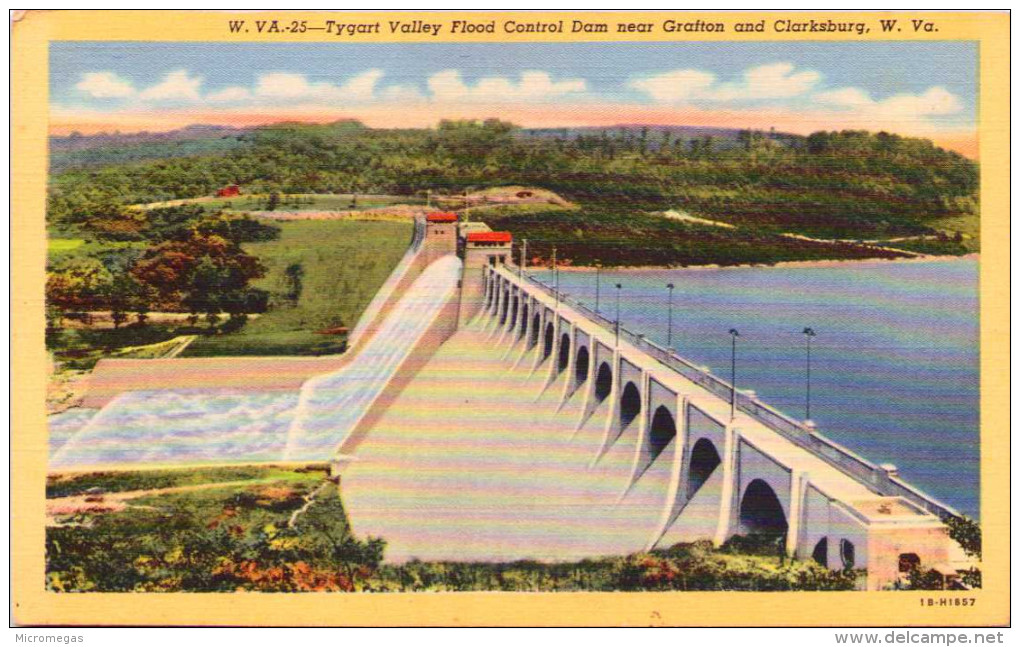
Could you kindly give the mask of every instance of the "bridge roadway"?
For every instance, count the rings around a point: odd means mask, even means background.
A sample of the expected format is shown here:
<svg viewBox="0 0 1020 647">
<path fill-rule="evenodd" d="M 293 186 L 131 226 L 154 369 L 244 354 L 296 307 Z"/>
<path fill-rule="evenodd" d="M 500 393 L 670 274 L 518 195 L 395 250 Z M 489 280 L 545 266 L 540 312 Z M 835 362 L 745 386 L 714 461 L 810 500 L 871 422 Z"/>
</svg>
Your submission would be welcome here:
<svg viewBox="0 0 1020 647">
<path fill-rule="evenodd" d="M 895 579 L 901 556 L 930 565 L 947 562 L 950 542 L 939 518 L 925 507 L 940 511 L 942 506 L 901 482 L 891 468 L 878 468 L 818 436 L 804 439 L 765 423 L 782 416 L 744 394 L 732 419 L 728 398 L 720 397 L 720 380 L 689 372 L 695 380 L 652 357 L 640 340 L 617 338 L 614 330 L 503 265 L 482 268 L 484 287 L 480 312 L 442 347 L 373 430 L 343 473 L 346 503 L 357 533 L 386 536 L 390 559 L 572 559 L 634 551 L 683 540 L 709 539 L 719 544 L 736 534 L 771 533 L 781 538 L 787 554 L 815 559 L 833 568 L 867 567 L 871 588 Z"/>
</svg>

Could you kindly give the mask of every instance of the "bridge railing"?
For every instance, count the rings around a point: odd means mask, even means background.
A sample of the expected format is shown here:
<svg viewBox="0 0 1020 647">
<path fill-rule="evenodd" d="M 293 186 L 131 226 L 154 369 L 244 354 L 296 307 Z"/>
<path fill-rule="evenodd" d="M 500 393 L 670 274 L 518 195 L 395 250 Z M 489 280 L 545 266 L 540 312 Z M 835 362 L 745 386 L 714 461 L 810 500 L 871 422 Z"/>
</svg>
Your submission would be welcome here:
<svg viewBox="0 0 1020 647">
<path fill-rule="evenodd" d="M 924 493 L 900 479 L 894 471 L 875 464 L 819 433 L 814 426 L 798 420 L 761 401 L 754 395 L 736 389 L 736 408 L 855 479 L 866 484 L 879 493 L 889 496 L 901 496 L 926 510 L 943 518 L 961 516 L 956 510 Z M 729 382 L 711 373 L 707 367 L 700 366 L 639 334 L 632 332 L 621 325 L 618 329 L 619 336 L 651 357 L 720 398 L 730 402 L 735 390 Z M 567 305 L 593 322 L 615 333 L 618 323 L 561 292 L 516 267 L 504 266 L 505 277 L 514 280 L 523 279 L 526 284 Z"/>
</svg>

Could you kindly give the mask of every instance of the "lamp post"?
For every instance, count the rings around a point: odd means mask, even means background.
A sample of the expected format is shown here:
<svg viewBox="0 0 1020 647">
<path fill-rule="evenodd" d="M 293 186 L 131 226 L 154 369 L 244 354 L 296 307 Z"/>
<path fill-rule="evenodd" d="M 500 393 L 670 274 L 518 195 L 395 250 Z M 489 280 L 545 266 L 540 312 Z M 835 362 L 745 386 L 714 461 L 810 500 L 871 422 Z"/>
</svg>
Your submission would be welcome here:
<svg viewBox="0 0 1020 647">
<path fill-rule="evenodd" d="M 527 240 L 526 237 L 523 241 L 521 252 L 521 259 L 519 269 L 519 283 L 523 283 L 523 277 L 526 264 L 527 260 Z"/>
<path fill-rule="evenodd" d="M 668 283 L 666 287 L 667 287 L 669 291 L 668 321 L 667 344 L 668 349 L 672 350 L 672 328 L 673 306 L 673 291 L 675 287 L 673 283 Z"/>
<path fill-rule="evenodd" d="M 729 330 L 732 339 L 731 354 L 731 420 L 735 418 L 737 392 L 736 383 L 736 343 L 739 333 L 734 327 Z"/>
<path fill-rule="evenodd" d="M 811 339 L 817 335 L 812 328 L 807 327 L 802 331 L 805 337 L 806 347 L 806 422 L 810 422 L 811 418 Z"/>
<path fill-rule="evenodd" d="M 558 309 L 559 301 L 559 291 L 558 274 L 556 268 L 556 254 L 557 250 L 555 246 L 553 246 L 551 260 L 552 279 L 556 306 Z"/>
<path fill-rule="evenodd" d="M 619 282 L 615 284 L 616 290 L 616 320 L 615 325 L 616 345 L 618 346 L 619 342 L 620 328 L 620 297 L 622 286 Z"/>
<path fill-rule="evenodd" d="M 596 280 L 595 303 L 595 312 L 598 313 L 599 312 L 600 292 L 600 284 L 601 264 L 596 264 Z"/>
</svg>

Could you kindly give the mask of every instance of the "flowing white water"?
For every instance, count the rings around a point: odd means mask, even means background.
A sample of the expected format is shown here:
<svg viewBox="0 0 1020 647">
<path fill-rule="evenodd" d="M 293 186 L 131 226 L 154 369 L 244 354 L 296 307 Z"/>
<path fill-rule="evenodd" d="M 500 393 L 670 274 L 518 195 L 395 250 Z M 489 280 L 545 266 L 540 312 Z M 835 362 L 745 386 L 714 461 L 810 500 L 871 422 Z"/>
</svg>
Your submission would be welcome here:
<svg viewBox="0 0 1020 647">
<path fill-rule="evenodd" d="M 307 380 L 298 393 L 264 393 L 198 390 L 157 390 L 124 392 L 98 412 L 74 411 L 51 417 L 51 468 L 104 465 L 195 464 L 287 460 L 327 460 L 380 393 L 409 352 L 456 289 L 461 263 L 455 256 L 447 256 L 429 266 L 406 293 L 356 358 L 342 369 Z"/>
<path fill-rule="evenodd" d="M 397 370 L 403 360 L 456 290 L 462 261 L 451 255 L 433 262 L 416 281 L 410 291 L 405 295 L 359 354 L 356 361 L 334 372 L 310 379 L 302 386 L 295 416 L 289 431 L 284 456 L 286 460 L 320 459 L 330 454 L 353 428 Z"/>
</svg>

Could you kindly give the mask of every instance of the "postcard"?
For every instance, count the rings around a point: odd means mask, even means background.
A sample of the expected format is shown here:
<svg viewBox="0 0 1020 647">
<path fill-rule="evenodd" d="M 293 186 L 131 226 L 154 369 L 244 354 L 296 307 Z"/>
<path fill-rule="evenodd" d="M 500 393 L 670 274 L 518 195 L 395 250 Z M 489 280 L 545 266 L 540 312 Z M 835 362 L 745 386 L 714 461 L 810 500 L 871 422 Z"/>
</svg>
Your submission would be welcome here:
<svg viewBox="0 0 1020 647">
<path fill-rule="evenodd" d="M 29 11 L 13 22 L 12 365 L 13 619 L 23 625 L 1001 626 L 1009 623 L 1009 372 L 1008 14 L 913 12 L 385 12 Z"/>
</svg>

